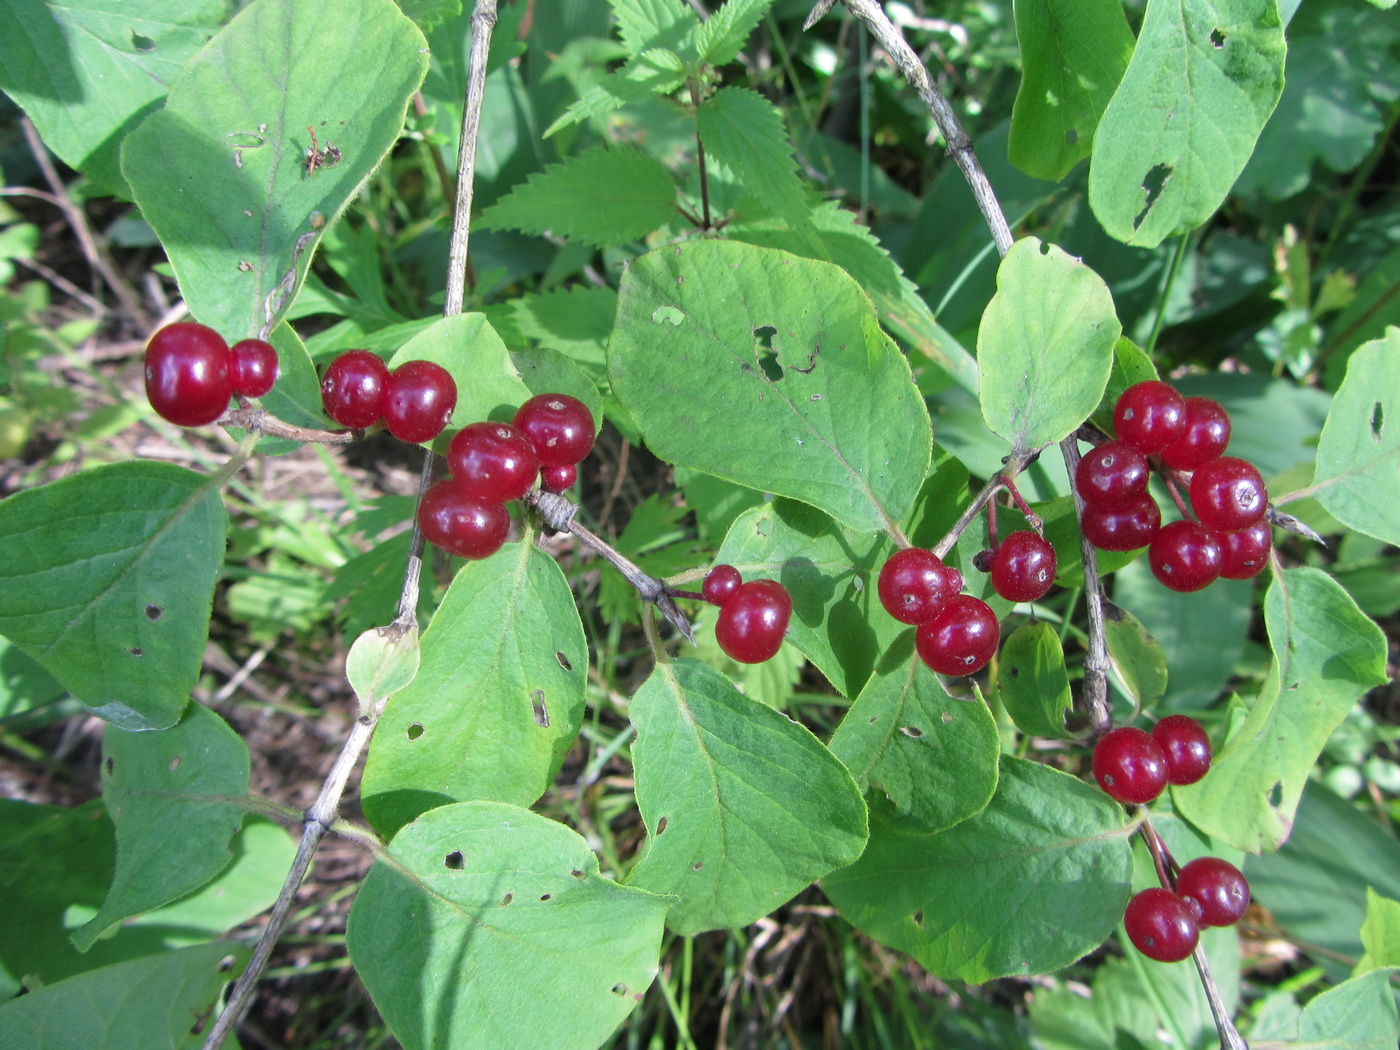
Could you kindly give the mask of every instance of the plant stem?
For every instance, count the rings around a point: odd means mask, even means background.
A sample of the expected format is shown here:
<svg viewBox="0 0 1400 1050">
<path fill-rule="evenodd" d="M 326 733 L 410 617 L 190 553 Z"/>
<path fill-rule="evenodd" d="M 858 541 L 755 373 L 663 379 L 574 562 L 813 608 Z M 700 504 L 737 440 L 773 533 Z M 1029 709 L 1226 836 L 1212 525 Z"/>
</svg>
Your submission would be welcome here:
<svg viewBox="0 0 1400 1050">
<path fill-rule="evenodd" d="M 1107 675 L 1110 665 L 1106 641 L 1103 585 L 1097 566 L 1097 553 L 1080 526 L 1079 537 L 1083 567 L 1085 601 L 1089 619 L 1089 646 L 1084 665 L 1083 701 L 1088 711 L 1091 730 L 1095 738 L 1104 735 L 1113 725 L 1107 687 Z M 1080 458 L 1076 434 L 1071 434 L 1060 443 L 1061 451 L 1070 479 L 1075 478 Z M 1085 505 L 1076 487 L 1071 485 L 1077 523 L 1082 523 Z"/>
<path fill-rule="evenodd" d="M 1189 232 L 1180 237 L 1164 278 L 1160 293 L 1158 306 L 1151 331 L 1144 350 L 1150 357 L 1153 352 L 1156 343 L 1164 324 L 1169 298 L 1180 264 L 1185 255 L 1191 236 Z"/>
<path fill-rule="evenodd" d="M 497 0 L 476 0 L 471 20 L 469 70 L 457 170 L 456 193 L 445 293 L 444 316 L 453 316 L 462 313 L 467 276 L 469 231 L 474 184 L 475 154 L 485 87 L 486 69 L 491 34 L 497 20 Z"/>
<path fill-rule="evenodd" d="M 703 142 L 699 133 L 698 124 L 699 109 L 701 102 L 697 83 L 692 77 L 688 83 L 691 100 L 696 113 L 697 123 L 696 134 L 697 162 L 700 184 L 702 211 L 702 229 L 707 231 L 711 229 L 711 216 L 708 186 L 707 168 Z"/>
<path fill-rule="evenodd" d="M 287 423 L 268 413 L 265 409 L 252 407 L 241 407 L 228 412 L 216 422 L 221 424 L 269 436 L 287 438 L 298 442 L 335 445 L 349 444 L 363 437 L 365 431 L 343 430 L 328 431 L 305 428 Z"/>
</svg>

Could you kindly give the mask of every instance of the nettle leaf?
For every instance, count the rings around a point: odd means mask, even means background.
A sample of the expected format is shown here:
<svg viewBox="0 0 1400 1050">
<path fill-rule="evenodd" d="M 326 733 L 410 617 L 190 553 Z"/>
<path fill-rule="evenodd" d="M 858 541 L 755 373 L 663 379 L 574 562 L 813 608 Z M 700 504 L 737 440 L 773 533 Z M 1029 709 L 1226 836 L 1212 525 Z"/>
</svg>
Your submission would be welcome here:
<svg viewBox="0 0 1400 1050">
<path fill-rule="evenodd" d="M 438 319 L 403 345 L 389 360 L 391 369 L 408 360 L 424 359 L 438 363 L 452 375 L 457 388 L 458 400 L 449 426 L 458 429 L 470 423 L 490 419 L 508 421 L 520 405 L 532 395 L 518 374 L 505 344 L 482 313 L 466 313 Z"/>
<path fill-rule="evenodd" d="M 608 148 L 599 146 L 532 175 L 480 215 L 480 224 L 487 229 L 513 229 L 535 234 L 551 233 L 600 247 L 621 245 L 651 233 L 675 217 L 676 191 L 674 176 L 659 162 L 639 150 L 623 146 Z"/>
<path fill-rule="evenodd" d="M 397 140 L 409 100 L 425 75 L 429 58 L 423 35 L 391 0 L 344 0 L 330 18 L 323 9 L 294 0 L 262 0 L 246 7 L 187 63 L 173 82 L 165 105 L 128 137 L 122 151 L 123 173 L 145 218 L 159 235 L 193 315 L 231 340 L 255 335 L 268 319 L 281 318 L 290 306 L 324 228 L 337 216 Z M 307 151 L 312 145 L 308 126 L 314 129 L 320 150 L 332 143 L 341 153 L 338 163 L 328 158 L 308 174 Z"/>
<path fill-rule="evenodd" d="M 1003 259 L 997 274 L 997 291 L 984 312 L 978 333 L 981 408 L 988 427 L 1019 450 L 1031 450 L 1058 441 L 1074 431 L 1100 402 L 1113 364 L 1113 349 L 1121 331 L 1108 287 L 1091 269 L 1059 248 L 1032 237 L 1017 241 Z"/>
<path fill-rule="evenodd" d="M 389 700 L 370 748 L 361 789 L 365 815 L 386 838 L 426 810 L 452 802 L 481 799 L 531 805 L 551 784 L 578 732 L 584 708 L 587 649 L 574 600 L 565 577 L 554 559 L 527 542 L 510 544 L 488 559 L 467 563 L 459 570 L 421 640 L 421 665 L 416 679 Z"/>
<path fill-rule="evenodd" d="M 1262 691 L 1247 716 L 1215 756 L 1206 778 L 1194 785 L 1172 788 L 1177 810 L 1210 835 L 1247 852 L 1277 849 L 1288 836 L 1303 786 L 1326 741 L 1363 691 L 1387 681 L 1385 636 L 1337 582 L 1317 568 L 1288 569 L 1275 577 L 1265 596 L 1265 621 L 1275 660 Z"/>
<path fill-rule="evenodd" d="M 701 24 L 694 10 L 682 0 L 608 0 L 618 24 L 620 38 L 629 55 L 638 55 L 648 50 L 663 47 L 678 51 L 688 50 L 696 31 Z"/>
<path fill-rule="evenodd" d="M 211 1017 L 226 984 L 240 974 L 251 950 L 247 945 L 231 941 L 219 941 L 114 964 L 38 989 L 0 1006 L 0 1046 L 41 1050 L 70 1050 L 75 1047 L 169 1047 L 173 1050 L 198 1050 L 207 1035 L 194 1019 Z"/>
<path fill-rule="evenodd" d="M 119 167 L 119 152 L 123 139 L 159 102 L 184 64 L 214 33 L 227 12 L 223 0 L 169 0 L 158 5 L 134 5 L 128 0 L 91 0 L 81 5 L 38 4 L 21 0 L 0 2 L 0 38 L 7 42 L 0 60 L 0 87 L 27 112 L 46 143 L 65 163 L 88 176 L 108 192 L 131 196 Z"/>
<path fill-rule="evenodd" d="M 215 582 L 223 560 L 228 521 L 214 480 L 168 463 L 132 462 L 96 468 L 0 500 L 0 632 L 37 660 L 81 702 L 100 717 L 125 730 L 164 729 L 177 722 L 202 667 Z"/>
<path fill-rule="evenodd" d="M 680 898 L 667 915 L 667 926 L 681 934 L 746 925 L 769 913 L 818 878 L 858 858 L 866 840 L 866 807 L 847 769 L 804 727 L 736 690 L 728 679 L 699 661 L 685 659 L 658 665 L 630 703 L 629 715 L 638 733 L 632 748 L 638 806 L 649 832 L 642 856 L 627 879 L 627 885 Z"/>
<path fill-rule="evenodd" d="M 389 846 L 389 858 L 375 864 L 357 894 L 346 931 L 351 960 L 382 1014 L 406 1050 L 473 1050 L 477 1048 L 595 1050 L 635 1006 L 656 975 L 667 899 L 603 878 L 597 858 L 582 837 L 557 822 L 513 806 L 489 802 L 468 802 L 435 809 L 402 830 Z"/>
<path fill-rule="evenodd" d="M 724 4 L 700 25 L 696 33 L 696 48 L 700 60 L 714 66 L 724 65 L 734 60 L 754 29 L 772 4 L 773 0 L 727 0 Z"/>
<path fill-rule="evenodd" d="M 998 694 L 1013 722 L 1026 735 L 1062 740 L 1070 735 L 1065 727 L 1064 716 L 1073 704 L 1062 642 L 1051 625 L 1038 621 L 1030 621 L 1017 628 L 1004 640 L 999 658 L 997 676 Z"/>
<path fill-rule="evenodd" d="M 1148 248 L 1199 225 L 1214 213 L 1241 172 L 1283 89 L 1286 45 L 1276 0 L 1149 0 L 1131 61 L 1102 119 L 1094 141 L 1089 179 L 1089 197 L 1092 209 L 1107 233 L 1122 242 Z"/>
<path fill-rule="evenodd" d="M 923 831 L 940 831 L 972 816 L 986 806 L 996 787 L 1000 739 L 991 710 L 979 699 L 968 700 L 951 697 L 933 672 L 913 653 L 913 631 L 906 630 L 887 658 L 890 668 L 870 679 L 843 719 L 830 741 L 830 751 L 846 765 L 863 791 L 882 792 L 897 813 L 910 818 Z"/>
<path fill-rule="evenodd" d="M 1041 973 L 1067 966 L 1100 944 L 1120 920 L 1129 896 L 1131 853 L 1122 809 L 1096 789 L 1049 767 L 1003 755 L 996 794 L 978 815 L 932 836 L 873 813 L 870 843 L 858 862 L 822 880 L 825 892 L 847 920 L 879 942 L 908 953 L 935 975 L 978 983 L 1000 976 Z"/>
<path fill-rule="evenodd" d="M 892 530 L 910 511 L 929 463 L 932 442 L 929 418 L 904 357 L 879 329 L 874 309 L 857 284 L 838 267 L 733 242 L 698 241 L 648 254 L 632 262 L 622 279 L 617 323 L 608 353 L 613 392 L 638 423 L 652 452 L 667 461 L 817 506 L 854 531 Z"/>
<path fill-rule="evenodd" d="M 229 843 L 243 822 L 250 767 L 249 751 L 240 736 L 214 712 L 199 704 L 190 704 L 178 725 L 162 732 L 131 733 L 108 725 L 104 733 L 101 772 L 104 803 L 116 829 L 117 851 L 115 874 L 108 895 L 97 915 L 73 934 L 73 943 L 84 952 L 113 924 L 168 903 L 209 882 L 234 859 Z"/>
<path fill-rule="evenodd" d="M 1097 125 L 1128 64 L 1134 43 L 1122 6 L 1113 0 L 1019 0 L 1012 6 L 1022 58 L 1022 81 L 1013 107 L 1009 145 L 1010 161 L 1030 176 L 1058 182 L 1082 159 L 1088 156 Z"/>
<path fill-rule="evenodd" d="M 1400 523 L 1394 509 L 1400 505 L 1400 328 L 1390 327 L 1384 338 L 1367 343 L 1350 356 L 1345 378 L 1333 401 L 1319 441 L 1314 481 L 1310 489 L 1329 512 L 1347 526 L 1393 544 L 1400 544 Z"/>
<path fill-rule="evenodd" d="M 1120 685 L 1136 707 L 1151 709 L 1165 694 L 1168 683 L 1168 661 L 1163 648 L 1138 619 L 1125 610 L 1111 603 L 1104 602 L 1104 621 L 1105 639 L 1111 667 Z"/>
<path fill-rule="evenodd" d="M 557 131 L 576 123 L 605 114 L 626 104 L 645 101 L 656 95 L 666 95 L 683 85 L 688 74 L 680 56 L 667 48 L 654 48 L 629 58 L 622 68 L 592 87 L 545 131 L 543 137 L 548 138 Z"/>
<path fill-rule="evenodd" d="M 1366 919 L 1361 928 L 1360 933 L 1365 952 L 1354 971 L 1357 976 L 1381 968 L 1400 967 L 1400 901 L 1384 897 L 1368 886 L 1366 897 Z"/>
</svg>

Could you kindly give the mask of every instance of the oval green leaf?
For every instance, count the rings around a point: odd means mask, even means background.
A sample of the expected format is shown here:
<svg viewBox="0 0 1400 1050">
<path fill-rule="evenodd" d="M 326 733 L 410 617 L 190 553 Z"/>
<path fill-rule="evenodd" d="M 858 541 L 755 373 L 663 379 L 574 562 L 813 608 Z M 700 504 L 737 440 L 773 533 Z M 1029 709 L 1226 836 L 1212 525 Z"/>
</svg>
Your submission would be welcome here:
<svg viewBox="0 0 1400 1050">
<path fill-rule="evenodd" d="M 346 659 L 346 676 L 358 699 L 361 712 L 368 713 L 377 704 L 410 684 L 417 675 L 422 660 L 417 628 L 411 628 L 399 636 L 387 635 L 376 627 L 361 633 L 352 645 Z"/>
<path fill-rule="evenodd" d="M 1168 663 L 1165 652 L 1152 635 L 1133 615 L 1111 603 L 1104 602 L 1104 629 L 1110 664 L 1119 684 L 1137 707 L 1151 709 L 1165 694 L 1168 682 Z"/>
<path fill-rule="evenodd" d="M 467 313 L 438 319 L 403 345 L 389 360 L 391 368 L 410 360 L 428 360 L 440 365 L 451 374 L 456 384 L 458 399 L 449 427 L 459 428 L 468 424 L 489 419 L 509 421 L 518 407 L 531 396 L 531 391 L 521 379 L 501 338 L 482 313 Z"/>
<path fill-rule="evenodd" d="M 997 667 L 997 687 L 1001 701 L 1018 729 L 1029 735 L 1062 740 L 1070 736 L 1064 725 L 1064 715 L 1072 707 L 1072 698 L 1062 644 L 1054 628 L 1044 622 L 1032 621 L 1020 626 L 1008 636 L 1002 646 Z"/>
</svg>

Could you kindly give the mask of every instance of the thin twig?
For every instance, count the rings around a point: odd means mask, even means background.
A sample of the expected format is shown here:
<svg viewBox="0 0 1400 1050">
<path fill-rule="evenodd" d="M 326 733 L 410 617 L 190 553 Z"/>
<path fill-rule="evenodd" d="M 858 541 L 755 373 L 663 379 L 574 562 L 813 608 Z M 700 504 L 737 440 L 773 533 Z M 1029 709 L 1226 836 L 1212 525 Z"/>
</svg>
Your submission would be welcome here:
<svg viewBox="0 0 1400 1050">
<path fill-rule="evenodd" d="M 1103 585 L 1097 566 L 1097 552 L 1081 528 L 1085 505 L 1076 487 L 1071 485 L 1080 542 L 1086 603 L 1089 619 L 1089 647 L 1084 666 L 1083 698 L 1088 711 L 1092 733 L 1097 738 L 1112 728 L 1112 715 L 1108 697 L 1107 678 L 1110 662 L 1106 640 Z M 1061 450 L 1070 479 L 1075 478 L 1080 458 L 1076 435 L 1072 434 L 1061 442 Z"/>
<path fill-rule="evenodd" d="M 267 413 L 265 409 L 253 407 L 241 407 L 229 411 L 217 421 L 220 425 L 253 431 L 269 436 L 285 438 L 303 443 L 336 445 L 349 444 L 363 437 L 365 431 L 345 430 L 329 431 L 299 427 L 285 422 Z"/>
<path fill-rule="evenodd" d="M 497 20 L 497 0 L 477 0 L 471 19 L 469 70 L 459 153 L 453 226 L 449 250 L 449 262 L 445 293 L 444 316 L 453 316 L 462 312 L 467 277 L 469 229 L 473 196 L 475 156 L 486 77 L 486 67 L 491 34 Z"/>
</svg>

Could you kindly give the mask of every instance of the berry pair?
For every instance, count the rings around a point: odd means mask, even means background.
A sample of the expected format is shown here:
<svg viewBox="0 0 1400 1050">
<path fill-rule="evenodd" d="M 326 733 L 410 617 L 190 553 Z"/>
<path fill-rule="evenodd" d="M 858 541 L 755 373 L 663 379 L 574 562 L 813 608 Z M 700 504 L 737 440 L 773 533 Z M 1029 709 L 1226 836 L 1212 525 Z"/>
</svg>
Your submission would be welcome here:
<svg viewBox="0 0 1400 1050">
<path fill-rule="evenodd" d="M 790 595 L 783 585 L 774 580 L 762 579 L 744 582 L 738 569 L 729 564 L 717 564 L 707 573 L 702 585 L 702 594 L 706 601 L 720 608 L 715 631 L 717 643 L 729 657 L 741 663 L 758 663 L 768 660 L 778 652 L 790 621 L 792 605 Z"/>
<path fill-rule="evenodd" d="M 517 411 L 511 424 L 482 422 L 467 425 L 453 437 L 446 456 L 451 477 L 435 484 L 425 493 L 417 515 L 424 538 L 458 556 L 469 559 L 482 559 L 496 552 L 504 543 L 511 523 L 505 503 L 526 496 L 539 476 L 543 488 L 557 493 L 574 484 L 577 463 L 590 452 L 594 438 L 594 419 L 584 403 L 564 394 L 542 394 L 528 400 Z"/>
<path fill-rule="evenodd" d="M 145 356 L 145 381 L 148 400 L 157 413 L 170 422 L 187 427 L 205 425 L 222 416 L 232 396 L 261 397 L 270 391 L 279 375 L 277 350 L 261 339 L 242 340 L 230 347 L 221 335 L 209 327 L 193 322 L 180 322 L 163 327 L 150 339 Z"/>
<path fill-rule="evenodd" d="M 1190 861 L 1175 876 L 1175 891 L 1161 887 L 1145 889 L 1134 896 L 1125 909 L 1124 924 L 1130 940 L 1141 953 L 1157 961 L 1174 962 L 1188 958 L 1196 948 L 1201 928 L 1230 926 L 1239 921 L 1247 909 L 1250 897 L 1247 879 L 1235 866 L 1219 858 L 1207 856 Z"/>
<path fill-rule="evenodd" d="M 920 657 L 935 672 L 951 676 L 967 676 L 980 670 L 989 662 L 999 643 L 999 626 L 995 614 L 983 600 L 960 593 L 965 581 L 958 569 L 947 566 L 932 551 L 919 548 L 905 548 L 888 558 L 878 577 L 877 590 L 882 606 L 899 622 L 917 626 L 916 647 Z"/>
<path fill-rule="evenodd" d="M 1096 780 L 1109 796 L 1124 804 L 1146 804 L 1156 799 L 1168 784 L 1185 785 L 1199 781 L 1208 771 L 1212 756 L 1210 740 L 1198 721 L 1187 716 L 1171 715 L 1160 720 L 1149 733 L 1135 727 L 1120 727 L 1111 730 L 1100 739 L 1093 752 L 1092 767 Z"/>
<path fill-rule="evenodd" d="M 367 350 L 351 350 L 338 355 L 327 368 L 321 386 L 323 406 L 327 415 L 339 425 L 353 429 L 365 429 L 383 420 L 390 433 L 401 440 L 412 443 L 431 441 L 441 433 L 449 421 L 458 400 L 455 382 L 443 366 L 424 360 L 404 362 L 391 372 L 379 356 Z"/>
</svg>

